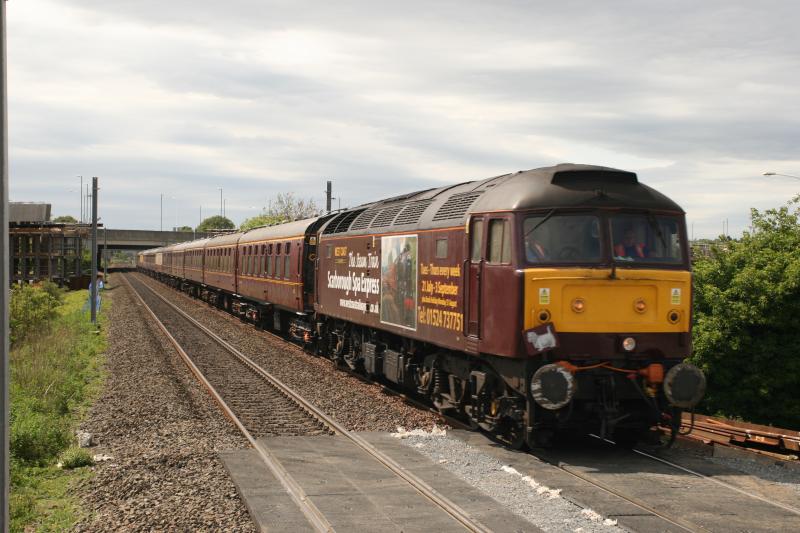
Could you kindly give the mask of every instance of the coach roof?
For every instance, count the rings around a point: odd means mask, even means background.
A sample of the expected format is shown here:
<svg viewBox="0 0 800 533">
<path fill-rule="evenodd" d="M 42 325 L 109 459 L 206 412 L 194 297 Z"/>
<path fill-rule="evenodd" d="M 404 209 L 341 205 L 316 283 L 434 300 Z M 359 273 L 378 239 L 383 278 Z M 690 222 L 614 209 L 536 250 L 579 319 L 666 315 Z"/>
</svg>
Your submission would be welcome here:
<svg viewBox="0 0 800 533">
<path fill-rule="evenodd" d="M 313 218 L 305 219 L 281 224 L 256 228 L 248 231 L 241 235 L 240 244 L 273 240 L 281 240 L 291 237 L 304 236 L 308 228 L 318 220 L 318 216 Z"/>
</svg>

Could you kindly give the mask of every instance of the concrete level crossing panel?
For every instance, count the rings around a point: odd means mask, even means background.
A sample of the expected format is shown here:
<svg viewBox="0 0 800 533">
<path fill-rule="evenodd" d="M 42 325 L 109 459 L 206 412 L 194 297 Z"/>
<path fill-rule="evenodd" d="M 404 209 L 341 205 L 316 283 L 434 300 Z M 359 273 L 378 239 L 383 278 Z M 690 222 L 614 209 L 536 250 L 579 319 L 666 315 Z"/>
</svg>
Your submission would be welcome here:
<svg viewBox="0 0 800 533">
<path fill-rule="evenodd" d="M 275 456 L 337 531 L 412 531 L 462 532 L 465 528 L 444 511 L 361 449 L 342 437 L 312 436 L 308 437 L 273 437 L 260 440 Z M 511 513 L 500 504 L 432 462 L 427 458 L 384 433 L 361 433 L 363 437 L 459 506 L 469 515 L 494 532 L 508 532 L 539 531 L 531 523 Z M 268 531 L 291 530 L 285 526 L 298 517 L 284 506 L 288 496 L 274 477 L 262 466 L 246 467 L 247 462 L 259 462 L 258 456 L 251 450 L 225 453 L 222 457 L 257 526 Z"/>
</svg>

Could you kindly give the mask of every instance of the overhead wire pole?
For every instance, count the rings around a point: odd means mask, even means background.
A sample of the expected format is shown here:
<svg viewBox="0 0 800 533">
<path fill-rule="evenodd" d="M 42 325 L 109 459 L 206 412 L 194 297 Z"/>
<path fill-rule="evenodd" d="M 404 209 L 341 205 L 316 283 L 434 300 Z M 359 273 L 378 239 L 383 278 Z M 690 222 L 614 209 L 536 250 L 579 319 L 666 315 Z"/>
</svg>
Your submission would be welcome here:
<svg viewBox="0 0 800 533">
<path fill-rule="evenodd" d="M 97 222 L 97 209 L 98 177 L 92 177 L 92 208 L 91 212 L 92 218 L 92 242 L 91 259 L 92 263 L 91 268 L 91 295 L 90 293 L 91 322 L 96 325 L 97 319 L 97 293 L 98 289 L 97 284 L 97 261 L 98 257 L 97 253 L 98 249 Z"/>
<path fill-rule="evenodd" d="M 332 209 L 332 181 L 327 181 L 326 190 L 326 213 L 330 213 Z"/>
<path fill-rule="evenodd" d="M 0 530 L 4 533 L 9 530 L 9 330 L 9 300 L 10 296 L 9 255 L 10 249 L 9 245 L 8 162 L 7 89 L 6 9 L 6 0 L 0 1 L 0 134 L 2 138 L 0 150 L 0 171 L 2 175 L 0 189 L 0 280 L 2 284 L 0 292 L 0 319 L 2 330 L 0 342 L 0 375 L 0 424 L 2 428 L 2 448 L 0 452 Z"/>
<path fill-rule="evenodd" d="M 109 258 L 107 243 L 107 228 L 104 222 L 103 234 L 104 238 L 103 261 L 103 265 L 104 283 L 106 283 L 108 278 L 107 270 L 108 266 Z"/>
</svg>

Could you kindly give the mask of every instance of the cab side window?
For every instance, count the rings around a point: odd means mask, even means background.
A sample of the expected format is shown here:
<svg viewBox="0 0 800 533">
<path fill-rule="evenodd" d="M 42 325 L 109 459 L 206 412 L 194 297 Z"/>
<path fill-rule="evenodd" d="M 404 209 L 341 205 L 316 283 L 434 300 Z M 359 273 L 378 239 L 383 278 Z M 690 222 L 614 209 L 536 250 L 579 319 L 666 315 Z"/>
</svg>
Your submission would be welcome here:
<svg viewBox="0 0 800 533">
<path fill-rule="evenodd" d="M 511 243 L 510 224 L 508 220 L 502 219 L 492 219 L 489 223 L 488 256 L 488 262 L 495 264 L 506 264 L 510 263 L 511 255 Z"/>
<path fill-rule="evenodd" d="M 481 218 L 471 220 L 471 262 L 478 262 L 481 260 L 483 241 L 483 219 Z"/>
</svg>

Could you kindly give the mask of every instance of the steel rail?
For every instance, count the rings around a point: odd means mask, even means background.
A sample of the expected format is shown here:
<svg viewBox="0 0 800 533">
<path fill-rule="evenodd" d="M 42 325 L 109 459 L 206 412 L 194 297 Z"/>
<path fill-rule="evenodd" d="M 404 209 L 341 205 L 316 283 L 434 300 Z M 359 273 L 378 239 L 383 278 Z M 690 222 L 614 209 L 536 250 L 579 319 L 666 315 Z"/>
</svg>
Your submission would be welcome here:
<svg viewBox="0 0 800 533">
<path fill-rule="evenodd" d="M 635 449 L 631 451 L 682 471 L 713 482 L 719 485 L 746 496 L 782 509 L 793 514 L 800 516 L 800 509 L 795 508 L 766 498 L 739 488 L 735 486 L 707 475 L 701 473 L 659 457 L 650 454 L 640 450 Z"/>
<path fill-rule="evenodd" d="M 157 292 L 147 284 L 142 283 L 148 290 L 187 320 L 269 382 L 338 434 L 344 437 L 371 456 L 389 470 L 412 486 L 418 492 L 444 511 L 468 530 L 478 533 L 489 533 L 490 529 L 471 516 L 459 506 L 447 498 L 416 475 L 405 468 L 361 437 L 351 432 L 331 417 L 315 406 L 274 376 L 265 370 L 236 348 Z"/>
<path fill-rule="evenodd" d="M 639 455 L 643 456 L 697 477 L 703 479 L 710 481 L 733 491 L 784 510 L 796 515 L 800 516 L 800 509 L 795 508 L 769 499 L 745 490 L 710 476 L 704 474 L 670 461 L 637 449 L 630 450 Z M 591 434 L 592 437 L 605 442 L 616 445 L 614 441 Z"/>
<path fill-rule="evenodd" d="M 666 521 L 686 531 L 696 532 L 697 531 L 710 531 L 702 527 L 665 514 L 643 501 L 625 494 L 606 484 L 573 469 L 571 465 L 565 462 L 559 461 L 557 463 L 546 461 L 563 471 L 596 487 L 622 499 L 641 509 Z"/>
<path fill-rule="evenodd" d="M 163 323 L 156 315 L 127 277 L 123 275 L 123 279 L 138 300 L 170 342 L 192 373 L 205 388 L 222 410 L 258 453 L 271 472 L 276 477 L 316 531 L 325 532 L 335 531 L 332 526 L 321 512 L 308 497 L 303 489 L 266 447 L 262 446 L 244 426 L 214 387 L 205 377 L 189 356 Z M 147 285 L 143 285 L 152 291 Z"/>
</svg>

